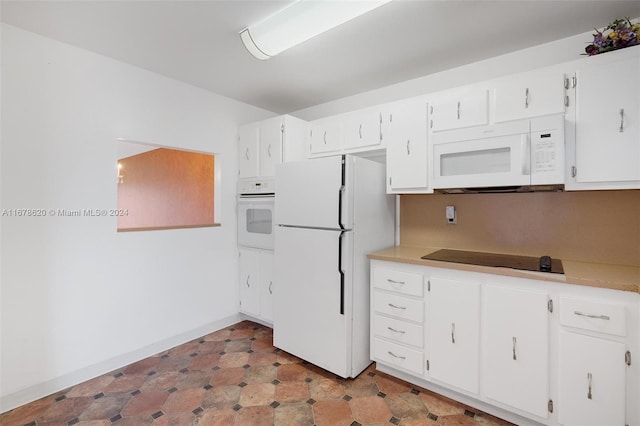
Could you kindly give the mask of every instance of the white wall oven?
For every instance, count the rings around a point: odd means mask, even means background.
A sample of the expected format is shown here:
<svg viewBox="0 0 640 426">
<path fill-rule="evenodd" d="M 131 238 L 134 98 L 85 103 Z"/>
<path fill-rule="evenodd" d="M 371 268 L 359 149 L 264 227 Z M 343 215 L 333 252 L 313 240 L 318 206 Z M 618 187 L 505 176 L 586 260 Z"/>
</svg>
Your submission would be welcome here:
<svg viewBox="0 0 640 426">
<path fill-rule="evenodd" d="M 260 179 L 241 179 L 238 183 L 238 246 L 245 247 L 272 250 L 274 249 L 274 216 L 275 194 L 275 178 L 262 178 Z"/>
</svg>

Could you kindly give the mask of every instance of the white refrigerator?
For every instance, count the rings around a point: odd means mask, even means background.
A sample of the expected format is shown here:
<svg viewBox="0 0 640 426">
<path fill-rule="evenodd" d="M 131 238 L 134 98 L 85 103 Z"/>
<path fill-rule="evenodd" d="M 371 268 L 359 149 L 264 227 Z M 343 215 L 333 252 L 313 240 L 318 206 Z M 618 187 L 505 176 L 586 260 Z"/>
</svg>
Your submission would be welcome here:
<svg viewBox="0 0 640 426">
<path fill-rule="evenodd" d="M 381 163 L 349 155 L 344 155 L 280 164 L 276 171 L 275 224 L 274 345 L 281 349 L 344 378 L 355 377 L 371 363 L 369 352 L 369 265 L 367 253 L 394 245 L 394 198 L 385 194 L 385 166 Z"/>
</svg>

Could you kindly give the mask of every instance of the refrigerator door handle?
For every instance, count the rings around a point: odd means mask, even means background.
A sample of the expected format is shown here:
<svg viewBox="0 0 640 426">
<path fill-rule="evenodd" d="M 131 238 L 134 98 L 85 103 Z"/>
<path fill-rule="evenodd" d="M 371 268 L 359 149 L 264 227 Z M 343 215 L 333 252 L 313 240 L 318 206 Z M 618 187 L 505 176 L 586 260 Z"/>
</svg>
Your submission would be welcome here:
<svg viewBox="0 0 640 426">
<path fill-rule="evenodd" d="M 338 198 L 338 225 L 339 229 L 344 230 L 345 228 L 342 222 L 343 204 L 344 193 L 346 189 L 346 157 L 344 154 L 341 159 L 341 185 L 339 189 Z"/>
<path fill-rule="evenodd" d="M 340 314 L 344 316 L 345 308 L 345 273 L 342 267 L 342 252 L 344 231 L 341 231 L 338 240 L 338 271 L 340 275 Z"/>
</svg>

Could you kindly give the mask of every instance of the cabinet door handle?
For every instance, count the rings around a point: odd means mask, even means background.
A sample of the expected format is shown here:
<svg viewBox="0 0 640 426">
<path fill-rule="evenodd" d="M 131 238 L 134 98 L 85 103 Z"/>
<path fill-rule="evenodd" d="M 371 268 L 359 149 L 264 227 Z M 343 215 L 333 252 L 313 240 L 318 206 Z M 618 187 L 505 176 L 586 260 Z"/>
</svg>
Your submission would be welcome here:
<svg viewBox="0 0 640 426">
<path fill-rule="evenodd" d="M 387 279 L 388 282 L 392 284 L 396 284 L 403 285 L 406 283 L 403 281 L 398 281 L 391 279 Z"/>
<path fill-rule="evenodd" d="M 406 148 L 407 152 L 407 155 L 410 155 L 410 140 L 407 140 Z"/>
<path fill-rule="evenodd" d="M 525 108 L 528 108 L 529 106 L 529 88 L 526 88 L 525 93 Z"/>
<path fill-rule="evenodd" d="M 389 326 L 387 327 L 390 331 L 401 334 L 405 334 L 407 332 L 402 330 L 397 330 Z"/>
<path fill-rule="evenodd" d="M 592 398 L 592 373 L 588 372 L 587 375 L 588 387 L 587 398 L 591 400 Z"/>
<path fill-rule="evenodd" d="M 326 137 L 327 133 L 328 132 L 324 131 L 323 139 L 325 146 L 327 142 Z"/>
<path fill-rule="evenodd" d="M 457 119 L 460 119 L 460 101 L 458 101 L 457 104 Z"/>
<path fill-rule="evenodd" d="M 359 138 L 362 139 L 362 126 L 360 123 L 359 128 Z"/>
<path fill-rule="evenodd" d="M 388 306 L 389 306 L 396 309 L 406 310 L 406 307 L 400 306 L 395 305 L 391 303 L 389 303 Z"/>
<path fill-rule="evenodd" d="M 598 315 L 586 313 L 579 311 L 574 311 L 574 314 L 580 316 L 582 316 L 590 318 L 606 320 L 610 320 L 610 317 L 606 315 Z"/>
<path fill-rule="evenodd" d="M 388 354 L 394 357 L 394 358 L 403 359 L 403 360 L 407 358 L 405 356 L 401 356 L 397 355 L 390 351 L 388 351 Z"/>
<path fill-rule="evenodd" d="M 620 109 L 620 123 L 619 132 L 624 132 L 624 109 Z"/>
<path fill-rule="evenodd" d="M 271 144 L 269 144 L 267 148 L 268 157 L 272 158 L 270 157 L 272 156 L 271 154 Z"/>
<path fill-rule="evenodd" d="M 270 294 L 273 294 L 272 289 L 272 281 L 270 281 L 269 284 L 268 289 Z"/>
<path fill-rule="evenodd" d="M 455 323 L 452 323 L 451 326 L 451 338 L 452 344 L 455 344 Z"/>
<path fill-rule="evenodd" d="M 247 147 L 245 152 L 245 156 L 248 161 L 249 159 L 249 148 Z"/>
<path fill-rule="evenodd" d="M 250 277 L 248 274 L 246 281 L 246 285 L 249 289 L 250 285 Z"/>
<path fill-rule="evenodd" d="M 512 356 L 513 360 L 517 360 L 516 349 L 516 341 L 517 343 L 516 337 L 512 337 Z"/>
</svg>

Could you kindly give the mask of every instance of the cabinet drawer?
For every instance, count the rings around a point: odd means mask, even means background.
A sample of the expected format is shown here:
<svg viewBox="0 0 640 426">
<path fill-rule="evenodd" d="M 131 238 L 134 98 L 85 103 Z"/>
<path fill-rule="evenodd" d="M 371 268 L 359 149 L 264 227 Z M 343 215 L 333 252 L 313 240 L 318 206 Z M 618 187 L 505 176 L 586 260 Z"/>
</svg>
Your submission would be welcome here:
<svg viewBox="0 0 640 426">
<path fill-rule="evenodd" d="M 421 348 L 423 347 L 423 343 L 424 329 L 422 325 L 418 325 L 380 315 L 374 315 L 373 333 L 377 336 L 384 337 L 391 340 Z"/>
<path fill-rule="evenodd" d="M 561 324 L 567 326 L 604 333 L 620 336 L 626 336 L 626 310 L 624 305 L 590 300 L 565 297 L 560 297 L 560 311 L 559 315 Z"/>
<path fill-rule="evenodd" d="M 376 312 L 411 321 L 422 323 L 424 318 L 424 302 L 421 300 L 415 300 L 400 296 L 375 291 L 374 294 L 374 307 Z"/>
<path fill-rule="evenodd" d="M 423 353 L 420 351 L 412 349 L 376 338 L 373 342 L 372 354 L 377 360 L 390 366 L 403 369 L 419 375 L 423 375 Z"/>
<path fill-rule="evenodd" d="M 409 295 L 418 296 L 423 296 L 423 278 L 422 274 L 402 271 L 379 268 L 375 268 L 374 271 L 373 281 L 376 288 L 387 290 Z"/>
</svg>

